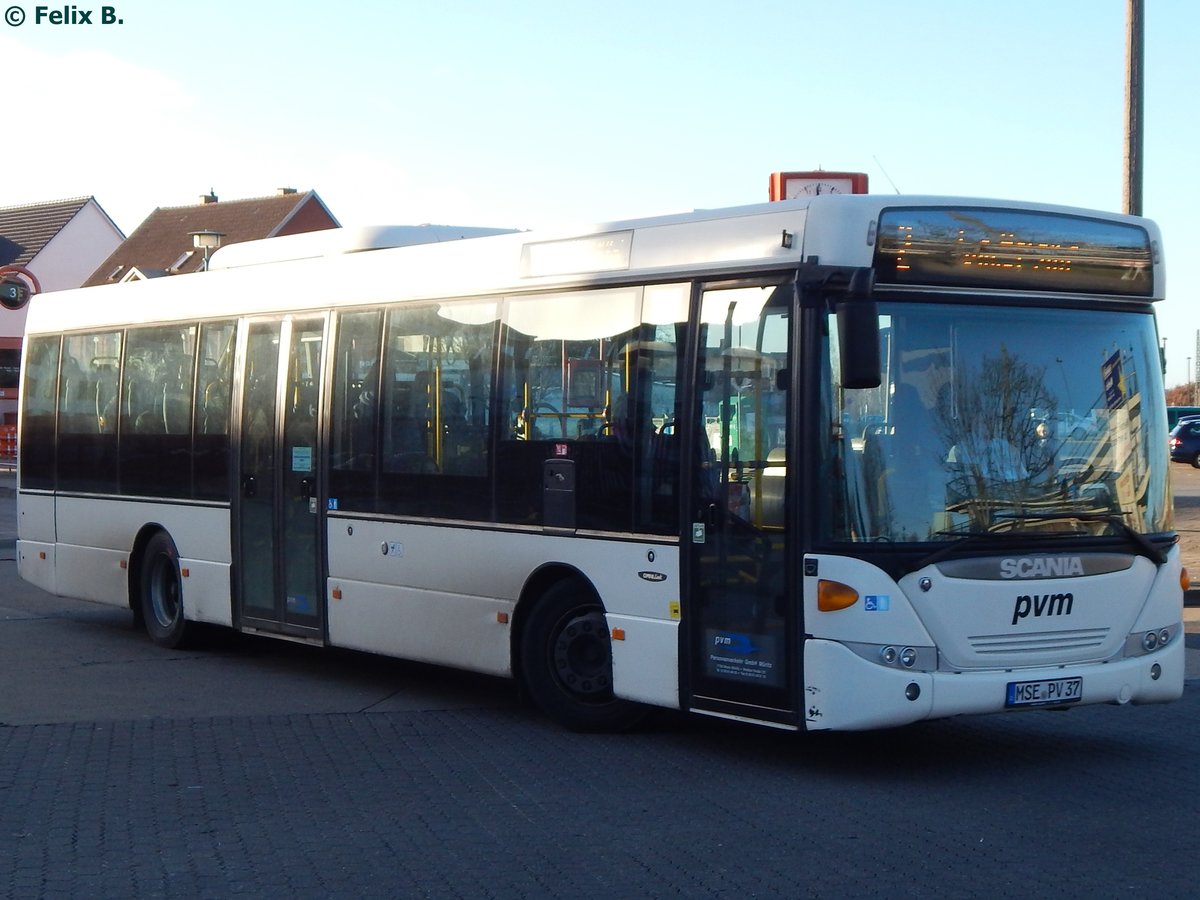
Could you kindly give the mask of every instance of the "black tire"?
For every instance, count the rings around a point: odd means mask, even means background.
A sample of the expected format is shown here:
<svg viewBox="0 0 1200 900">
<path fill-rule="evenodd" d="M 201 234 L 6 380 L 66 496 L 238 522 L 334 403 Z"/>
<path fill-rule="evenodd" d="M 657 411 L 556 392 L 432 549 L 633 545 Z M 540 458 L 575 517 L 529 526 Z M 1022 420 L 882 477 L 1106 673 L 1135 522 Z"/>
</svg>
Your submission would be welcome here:
<svg viewBox="0 0 1200 900">
<path fill-rule="evenodd" d="M 1191 465 L 1196 468 L 1200 468 L 1200 452 L 1198 452 L 1191 458 Z"/>
<path fill-rule="evenodd" d="M 576 731 L 611 732 L 627 730 L 637 724 L 647 713 L 646 707 L 613 697 L 611 643 L 603 608 L 593 593 L 578 580 L 566 580 L 551 587 L 529 613 L 522 630 L 521 659 L 522 680 L 528 695 L 541 710 L 564 726 Z"/>
<path fill-rule="evenodd" d="M 160 531 L 152 537 L 145 548 L 140 569 L 139 600 L 141 614 L 147 631 L 154 643 L 167 648 L 180 648 L 184 646 L 189 635 L 189 625 L 184 615 L 178 553 L 169 535 Z"/>
</svg>

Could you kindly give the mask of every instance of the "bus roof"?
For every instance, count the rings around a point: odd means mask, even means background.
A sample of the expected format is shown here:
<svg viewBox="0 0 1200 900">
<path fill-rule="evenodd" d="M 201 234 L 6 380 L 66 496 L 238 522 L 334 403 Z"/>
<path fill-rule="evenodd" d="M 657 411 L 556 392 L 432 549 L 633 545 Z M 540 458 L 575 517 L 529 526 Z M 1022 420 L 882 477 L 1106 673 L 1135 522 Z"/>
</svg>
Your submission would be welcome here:
<svg viewBox="0 0 1200 900">
<path fill-rule="evenodd" d="M 514 233 L 518 229 L 422 224 L 418 225 L 344 227 L 229 244 L 216 251 L 209 261 L 208 270 L 232 268 L 276 262 L 408 246 Z"/>
<path fill-rule="evenodd" d="M 873 265 L 876 227 L 884 210 L 1010 211 L 1138 226 L 1154 249 L 1151 294 L 1136 299 L 1161 299 L 1163 283 L 1159 231 L 1150 220 L 1116 214 L 1011 201 L 871 194 L 832 195 L 610 223 L 545 233 L 429 226 L 353 229 L 230 245 L 214 255 L 211 271 L 39 295 L 31 302 L 26 328 L 30 334 L 125 323 L 217 317 L 408 300 L 439 299 L 636 281 L 660 281 L 794 267 L 803 262 L 860 267 Z"/>
</svg>

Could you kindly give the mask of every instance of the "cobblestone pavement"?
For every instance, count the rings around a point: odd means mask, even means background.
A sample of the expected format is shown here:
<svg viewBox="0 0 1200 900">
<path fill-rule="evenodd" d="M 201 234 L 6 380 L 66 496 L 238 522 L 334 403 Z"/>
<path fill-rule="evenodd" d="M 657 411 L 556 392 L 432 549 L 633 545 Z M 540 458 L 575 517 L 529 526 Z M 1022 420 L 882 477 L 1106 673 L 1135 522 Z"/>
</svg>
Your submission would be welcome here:
<svg viewBox="0 0 1200 900">
<path fill-rule="evenodd" d="M 201 671 L 259 680 L 270 692 L 252 712 L 213 715 L 189 708 L 114 718 L 98 707 L 91 720 L 0 726 L 0 898 L 184 897 L 326 898 L 753 897 L 1191 897 L 1197 873 L 1189 833 L 1200 818 L 1200 688 L 1192 681 L 1179 703 L 1147 707 L 1100 707 L 956 719 L 873 733 L 798 736 L 661 712 L 635 734 L 575 735 L 489 690 L 468 705 L 300 711 L 289 686 L 357 665 L 350 657 L 273 641 L 179 658 L 164 650 L 121 659 L 124 708 L 142 692 L 169 695 L 173 671 L 203 658 Z M 74 649 L 98 640 L 134 643 L 116 610 L 64 603 L 45 615 L 8 613 L 0 596 L 0 624 L 13 636 L 50 628 L 65 652 L 46 661 L 111 675 L 114 666 Z M 361 665 L 363 682 L 437 682 L 445 670 L 392 662 Z M 1185 556 L 1200 574 L 1200 532 L 1186 503 L 1179 516 Z M 22 673 L 0 664 L 5 691 L 19 690 Z"/>
<path fill-rule="evenodd" d="M 11 898 L 94 897 L 724 897 L 1194 897 L 1195 864 L 1189 834 L 1200 812 L 1196 742 L 1200 735 L 1200 692 L 1193 690 L 1175 705 L 1119 709 L 1107 707 L 952 720 L 887 732 L 799 737 L 666 715 L 645 731 L 623 736 L 579 735 L 563 731 L 522 710 L 472 710 L 170 719 L 0 728 L 0 895 Z"/>
</svg>

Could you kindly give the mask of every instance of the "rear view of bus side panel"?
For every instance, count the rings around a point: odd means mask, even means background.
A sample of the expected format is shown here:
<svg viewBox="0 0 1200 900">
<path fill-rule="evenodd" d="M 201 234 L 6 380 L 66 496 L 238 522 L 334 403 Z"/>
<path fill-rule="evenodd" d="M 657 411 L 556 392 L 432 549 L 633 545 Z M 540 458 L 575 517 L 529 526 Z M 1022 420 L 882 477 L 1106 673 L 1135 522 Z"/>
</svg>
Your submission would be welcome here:
<svg viewBox="0 0 1200 900">
<path fill-rule="evenodd" d="M 55 574 L 55 528 L 54 517 L 55 501 L 53 495 L 44 493 L 20 492 L 17 498 L 19 540 L 16 545 L 18 572 L 23 579 L 50 593 L 57 593 Z"/>
</svg>

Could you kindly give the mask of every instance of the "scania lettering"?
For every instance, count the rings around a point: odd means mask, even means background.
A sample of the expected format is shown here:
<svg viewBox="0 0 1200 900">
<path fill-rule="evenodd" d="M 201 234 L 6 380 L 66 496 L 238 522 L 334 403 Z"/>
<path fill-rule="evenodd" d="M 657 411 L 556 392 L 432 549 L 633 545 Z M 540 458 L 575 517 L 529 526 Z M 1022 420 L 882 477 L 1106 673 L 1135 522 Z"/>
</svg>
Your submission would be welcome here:
<svg viewBox="0 0 1200 900">
<path fill-rule="evenodd" d="M 1166 417 L 1154 309 L 1165 284 L 1158 228 L 1143 218 L 1025 203 L 824 192 L 816 196 L 538 234 L 419 228 L 348 229 L 223 246 L 204 272 L 34 296 L 28 308 L 20 398 L 18 571 L 47 592 L 125 607 L 159 645 L 178 648 L 203 636 L 201 624 L 322 646 L 343 647 L 514 679 L 546 714 L 577 730 L 627 729 L 654 706 L 792 730 L 883 728 L 942 717 L 1026 707 L 1170 702 L 1183 692 L 1182 572 L 1169 491 Z"/>
<path fill-rule="evenodd" d="M 1005 559 L 1000 562 L 1001 577 L 1022 579 L 1052 577 L 1062 577 L 1085 574 L 1080 557 L 1036 557 L 1034 558 Z"/>
</svg>

